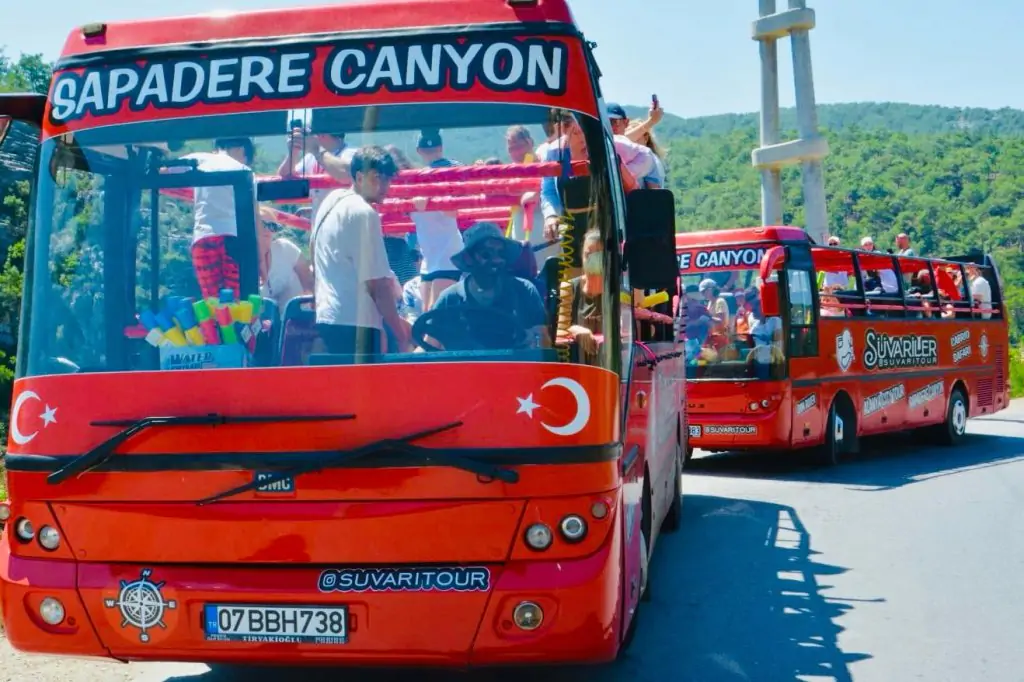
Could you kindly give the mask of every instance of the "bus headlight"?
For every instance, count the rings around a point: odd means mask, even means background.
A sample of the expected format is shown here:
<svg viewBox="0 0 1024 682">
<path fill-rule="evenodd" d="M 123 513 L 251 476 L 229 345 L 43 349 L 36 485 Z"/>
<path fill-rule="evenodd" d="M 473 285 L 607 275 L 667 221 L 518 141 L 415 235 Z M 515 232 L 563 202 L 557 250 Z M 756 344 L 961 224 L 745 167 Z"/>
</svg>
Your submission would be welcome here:
<svg viewBox="0 0 1024 682">
<path fill-rule="evenodd" d="M 0 503 L 0 524 L 6 522 L 10 517 L 10 506 L 4 503 Z"/>
<path fill-rule="evenodd" d="M 25 542 L 31 541 L 35 535 L 35 531 L 31 522 L 26 518 L 19 518 L 15 525 L 15 533 L 19 539 Z"/>
<path fill-rule="evenodd" d="M 571 543 L 575 543 L 580 541 L 587 535 L 587 525 L 585 521 L 581 516 L 575 515 L 569 515 L 562 519 L 559 528 L 561 533 L 565 540 Z"/>
<path fill-rule="evenodd" d="M 748 405 L 748 409 L 752 411 L 756 411 L 758 409 L 759 405 L 756 401 L 752 402 Z"/>
<path fill-rule="evenodd" d="M 38 542 L 45 550 L 56 550 L 60 544 L 60 534 L 56 529 L 50 526 L 42 526 L 38 535 Z"/>
<path fill-rule="evenodd" d="M 525 541 L 530 548 L 535 550 L 542 551 L 551 546 L 553 538 L 551 530 L 544 524 L 538 523 L 530 526 L 525 533 Z"/>
</svg>

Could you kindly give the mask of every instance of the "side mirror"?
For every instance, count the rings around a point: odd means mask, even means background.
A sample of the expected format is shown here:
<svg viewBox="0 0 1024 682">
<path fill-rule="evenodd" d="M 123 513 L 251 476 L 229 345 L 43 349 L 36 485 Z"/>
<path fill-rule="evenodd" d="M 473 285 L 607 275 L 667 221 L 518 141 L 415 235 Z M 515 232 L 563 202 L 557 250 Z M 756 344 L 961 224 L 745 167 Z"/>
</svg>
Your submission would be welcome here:
<svg viewBox="0 0 1024 682">
<path fill-rule="evenodd" d="M 762 312 L 765 317 L 776 317 L 780 316 L 780 307 L 778 285 L 778 281 L 772 281 L 768 282 L 762 282 L 759 288 Z"/>
<path fill-rule="evenodd" d="M 2 144 L 8 133 L 12 125 L 13 120 L 10 116 L 4 115 L 0 115 L 0 144 Z"/>
<path fill-rule="evenodd" d="M 668 189 L 637 189 L 626 195 L 625 262 L 629 272 L 629 284 L 631 288 L 662 290 L 672 297 L 677 291 L 679 269 L 675 246 L 675 221 L 674 194 Z"/>
</svg>

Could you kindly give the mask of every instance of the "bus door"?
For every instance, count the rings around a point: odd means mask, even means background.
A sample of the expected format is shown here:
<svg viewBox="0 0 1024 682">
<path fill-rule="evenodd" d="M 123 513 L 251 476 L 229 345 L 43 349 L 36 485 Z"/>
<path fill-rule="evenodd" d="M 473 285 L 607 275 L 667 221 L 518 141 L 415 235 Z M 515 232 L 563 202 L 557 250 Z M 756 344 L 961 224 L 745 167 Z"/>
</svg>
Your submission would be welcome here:
<svg viewBox="0 0 1024 682">
<path fill-rule="evenodd" d="M 795 446 L 820 440 L 828 405 L 824 403 L 822 378 L 826 373 L 819 336 L 819 302 L 810 247 L 806 245 L 786 246 L 785 260 L 780 279 L 783 317 L 784 350 L 790 378 L 791 432 L 791 444 Z"/>
</svg>

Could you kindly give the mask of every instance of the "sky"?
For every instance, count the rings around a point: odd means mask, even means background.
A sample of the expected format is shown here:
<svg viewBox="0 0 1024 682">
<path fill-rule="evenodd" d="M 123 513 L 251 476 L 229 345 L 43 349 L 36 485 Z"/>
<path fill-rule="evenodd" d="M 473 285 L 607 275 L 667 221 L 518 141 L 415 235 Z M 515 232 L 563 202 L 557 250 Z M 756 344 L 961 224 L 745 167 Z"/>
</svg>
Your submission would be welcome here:
<svg viewBox="0 0 1024 682">
<path fill-rule="evenodd" d="M 973 11 L 965 0 L 808 0 L 817 15 L 817 26 L 811 33 L 812 57 L 818 103 L 885 101 L 994 108 L 1009 107 L 1024 109 L 1024 72 L 1019 65 L 1019 27 L 1024 25 L 1024 2 L 989 0 Z M 645 106 L 656 93 L 666 111 L 683 116 L 756 111 L 760 107 L 758 46 L 750 37 L 752 23 L 758 16 L 757 0 L 569 0 L 577 22 L 588 39 L 596 42 L 606 100 Z M 310 6 L 314 0 L 48 0 L 45 12 L 29 0 L 5 0 L 0 42 L 9 55 L 42 53 L 47 60 L 56 58 L 69 31 L 86 23 L 235 10 Z M 786 107 L 793 103 L 789 48 L 784 40 L 780 50 L 781 103 Z M 778 0 L 779 9 L 785 8 L 787 0 Z"/>
</svg>

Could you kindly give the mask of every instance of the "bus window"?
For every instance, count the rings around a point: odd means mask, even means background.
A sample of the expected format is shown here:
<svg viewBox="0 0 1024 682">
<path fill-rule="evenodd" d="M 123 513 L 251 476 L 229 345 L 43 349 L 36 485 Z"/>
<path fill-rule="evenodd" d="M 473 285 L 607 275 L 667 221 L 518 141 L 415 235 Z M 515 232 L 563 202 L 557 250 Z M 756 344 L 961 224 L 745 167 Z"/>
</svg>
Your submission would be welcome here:
<svg viewBox="0 0 1024 682">
<path fill-rule="evenodd" d="M 820 314 L 824 317 L 848 317 L 863 313 L 864 307 L 863 296 L 856 278 L 852 251 L 817 248 L 811 250 L 816 274 L 816 283 L 820 298 Z"/>
<path fill-rule="evenodd" d="M 790 270 L 786 272 L 789 309 L 788 315 L 789 329 L 789 349 L 790 357 L 813 357 L 818 355 L 818 347 L 814 295 L 811 283 L 811 272 L 803 270 Z"/>
<path fill-rule="evenodd" d="M 868 316 L 901 317 L 904 313 L 904 308 L 894 257 L 890 255 L 858 252 L 856 256 L 861 274 L 861 284 L 865 293 Z"/>
</svg>

